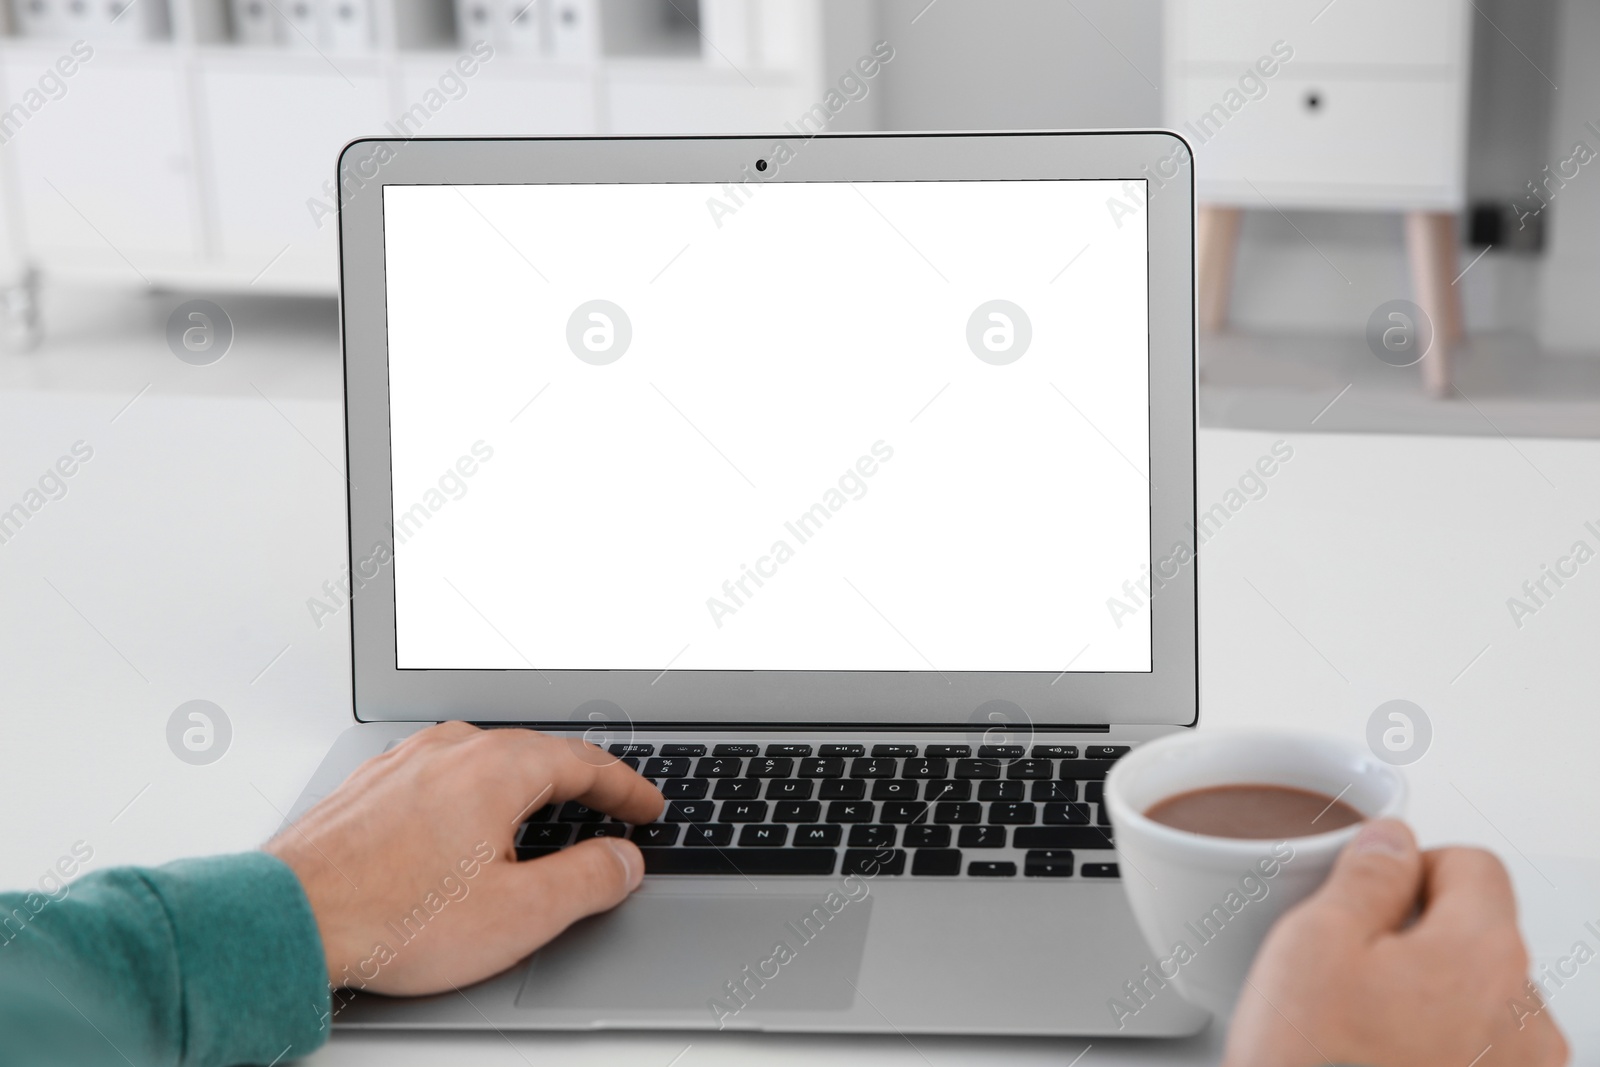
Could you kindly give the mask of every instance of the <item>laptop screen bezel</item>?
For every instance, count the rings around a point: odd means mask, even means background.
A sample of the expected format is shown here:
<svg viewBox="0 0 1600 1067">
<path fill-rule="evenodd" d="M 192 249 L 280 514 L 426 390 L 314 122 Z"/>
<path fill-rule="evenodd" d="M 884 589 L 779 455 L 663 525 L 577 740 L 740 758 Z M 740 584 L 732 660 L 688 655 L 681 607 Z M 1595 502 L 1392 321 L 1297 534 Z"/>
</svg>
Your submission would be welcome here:
<svg viewBox="0 0 1600 1067">
<path fill-rule="evenodd" d="M 1181 136 L 1165 131 L 940 134 L 824 134 L 808 138 L 759 136 L 600 138 L 587 137 L 359 139 L 339 154 L 341 321 L 346 391 L 349 557 L 354 591 L 349 604 L 355 713 L 359 721 L 438 721 L 513 722 L 553 728 L 616 718 L 634 727 L 747 729 L 935 728 L 969 726 L 984 707 L 1039 728 L 1123 724 L 1193 725 L 1198 719 L 1197 565 L 1190 559 L 1164 580 L 1149 606 L 1153 668 L 1149 672 L 723 671 L 397 669 L 393 567 L 373 557 L 379 544 L 393 551 L 383 186 L 697 182 L 721 184 L 758 175 L 751 165 L 786 148 L 785 162 L 761 181 L 1110 180 L 1146 183 L 1141 209 L 1147 212 L 1149 316 L 1150 546 L 1157 559 L 1179 543 L 1194 548 L 1195 329 L 1192 156 Z"/>
</svg>

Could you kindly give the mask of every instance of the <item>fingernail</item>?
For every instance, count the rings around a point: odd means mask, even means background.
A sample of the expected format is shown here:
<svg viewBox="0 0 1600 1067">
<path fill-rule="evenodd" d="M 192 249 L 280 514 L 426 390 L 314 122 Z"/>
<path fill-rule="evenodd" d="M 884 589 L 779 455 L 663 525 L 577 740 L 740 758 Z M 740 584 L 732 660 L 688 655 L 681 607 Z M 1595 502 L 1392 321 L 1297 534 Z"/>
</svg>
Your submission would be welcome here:
<svg viewBox="0 0 1600 1067">
<path fill-rule="evenodd" d="M 606 838 L 608 845 L 623 867 L 627 887 L 630 892 L 638 887 L 644 874 L 642 857 L 635 846 L 613 839 Z"/>
<path fill-rule="evenodd" d="M 1401 825 L 1390 820 L 1379 820 L 1366 823 L 1350 846 L 1352 853 L 1373 853 L 1387 855 L 1400 859 L 1407 859 L 1413 850 L 1410 841 Z"/>
</svg>

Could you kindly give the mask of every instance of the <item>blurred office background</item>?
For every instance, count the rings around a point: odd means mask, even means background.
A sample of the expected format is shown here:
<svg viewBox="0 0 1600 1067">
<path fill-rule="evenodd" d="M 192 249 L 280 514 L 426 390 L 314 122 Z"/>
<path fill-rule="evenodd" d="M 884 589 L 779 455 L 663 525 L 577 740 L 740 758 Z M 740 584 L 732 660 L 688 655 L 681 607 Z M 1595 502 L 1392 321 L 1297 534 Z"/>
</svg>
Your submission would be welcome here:
<svg viewBox="0 0 1600 1067">
<path fill-rule="evenodd" d="M 1213 425 L 1478 434 L 1600 436 L 1600 160 L 1599 4 L 1586 0 L 1101 0 L 9 0 L 0 52 L 0 303 L 4 332 L 0 385 L 99 389 L 260 390 L 323 398 L 338 395 L 334 156 L 354 136 L 1175 127 L 1195 141 L 1202 204 L 1202 420 Z M 169 311 L 195 293 L 214 299 L 232 318 L 237 344 L 262 356 L 244 376 L 156 376 Z M 1396 300 L 1415 304 L 1435 338 L 1421 363 L 1376 350 L 1369 326 Z M 863 77 L 856 62 L 878 49 L 878 70 Z"/>
</svg>

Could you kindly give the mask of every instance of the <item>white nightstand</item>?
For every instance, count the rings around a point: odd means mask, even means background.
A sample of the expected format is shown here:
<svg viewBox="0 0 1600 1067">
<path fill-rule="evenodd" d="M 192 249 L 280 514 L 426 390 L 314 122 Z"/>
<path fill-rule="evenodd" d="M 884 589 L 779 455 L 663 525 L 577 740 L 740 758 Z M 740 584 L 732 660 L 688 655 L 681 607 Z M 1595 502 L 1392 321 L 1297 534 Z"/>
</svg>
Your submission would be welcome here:
<svg viewBox="0 0 1600 1067">
<path fill-rule="evenodd" d="M 1471 4 L 1466 0 L 1169 0 L 1166 10 L 1166 109 L 1168 125 L 1187 136 L 1195 151 L 1201 327 L 1215 330 L 1226 322 L 1233 261 L 1242 209 L 1403 211 L 1417 303 L 1434 323 L 1434 348 L 1423 363 L 1425 379 L 1435 394 L 1449 389 L 1449 350 L 1462 336 L 1460 304 L 1455 287 L 1457 217 L 1464 204 Z"/>
</svg>

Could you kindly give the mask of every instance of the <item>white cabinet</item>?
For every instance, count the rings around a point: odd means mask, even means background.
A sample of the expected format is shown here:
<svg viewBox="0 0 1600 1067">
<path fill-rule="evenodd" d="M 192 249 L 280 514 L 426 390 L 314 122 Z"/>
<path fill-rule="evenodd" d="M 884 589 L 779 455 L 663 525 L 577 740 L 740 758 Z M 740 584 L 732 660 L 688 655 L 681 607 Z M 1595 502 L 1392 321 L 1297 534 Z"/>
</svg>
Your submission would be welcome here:
<svg viewBox="0 0 1600 1067">
<path fill-rule="evenodd" d="M 338 72 L 313 56 L 202 57 L 197 75 L 205 112 L 203 125 L 209 182 L 217 236 L 217 258 L 257 288 L 294 289 L 325 285 L 337 270 L 337 219 L 328 209 L 337 203 L 330 194 L 338 152 L 352 137 L 382 133 L 389 118 L 389 82 L 374 60 L 340 60 Z"/>
<path fill-rule="evenodd" d="M 591 76 L 585 69 L 527 61 L 498 50 L 492 60 L 478 66 L 470 78 L 449 80 L 448 75 L 458 57 L 451 53 L 406 58 L 401 71 L 402 105 L 397 115 L 421 116 L 413 109 L 429 100 L 443 100 L 419 125 L 424 135 L 575 135 L 595 132 L 597 124 L 595 93 Z M 449 92 L 440 91 L 441 79 L 447 81 Z M 407 133 L 419 132 L 407 126 Z"/>
<path fill-rule="evenodd" d="M 1195 152 L 1197 199 L 1203 203 L 1262 206 L 1263 198 L 1277 208 L 1351 208 L 1456 211 L 1463 205 L 1471 0 L 1169 0 L 1166 10 L 1166 115 L 1168 125 L 1188 137 Z"/>
<path fill-rule="evenodd" d="M 1176 0 L 1168 9 L 1169 43 L 1181 48 L 1181 64 L 1190 67 L 1214 63 L 1236 66 L 1253 62 L 1281 40 L 1294 50 L 1293 64 L 1300 67 L 1333 66 L 1370 68 L 1452 68 L 1462 60 L 1459 44 L 1464 32 L 1465 4 L 1456 0 L 1298 0 Z"/>
<path fill-rule="evenodd" d="M 1225 323 L 1242 209 L 1404 211 L 1416 301 L 1432 323 L 1433 349 L 1421 358 L 1425 382 L 1437 396 L 1450 389 L 1449 351 L 1462 335 L 1459 293 L 1454 287 L 1457 214 L 1464 206 L 1471 0 L 1168 0 L 1165 10 L 1166 73 L 1164 94 L 1167 124 L 1188 138 L 1193 150 L 1196 199 L 1200 207 L 1197 232 L 1198 308 L 1202 329 L 1219 330 Z"/>
<path fill-rule="evenodd" d="M 167 49 L 133 50 L 99 47 L 66 78 L 58 77 L 50 84 L 64 86 L 56 95 L 38 93 L 40 78 L 69 53 L 70 43 L 12 46 L 0 58 L 5 99 L 19 103 L 7 113 L 4 151 L 9 190 L 26 208 L 10 212 L 21 232 L 16 235 L 42 267 L 139 284 L 173 264 L 200 254 L 200 225 L 189 97 Z M 30 99 L 39 105 L 28 112 Z"/>
<path fill-rule="evenodd" d="M 1273 79 L 1266 94 L 1250 102 L 1218 128 L 1201 118 L 1238 85 L 1236 78 L 1203 74 L 1186 78 L 1175 91 L 1177 114 L 1190 116 L 1194 130 L 1179 128 L 1196 145 L 1198 194 L 1204 202 L 1261 206 L 1263 197 L 1279 207 L 1457 210 L 1464 195 L 1457 90 L 1445 80 L 1382 80 L 1342 77 L 1305 77 L 1285 70 Z"/>
<path fill-rule="evenodd" d="M 604 84 L 612 132 L 622 135 L 655 133 L 665 130 L 683 133 L 722 133 L 783 132 L 787 122 L 796 122 L 813 102 L 800 85 L 785 81 L 751 85 L 732 73 L 707 77 L 704 73 L 692 79 L 651 77 L 627 72 L 610 76 Z"/>
</svg>

